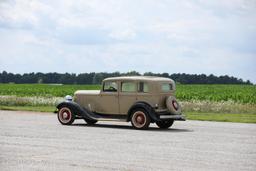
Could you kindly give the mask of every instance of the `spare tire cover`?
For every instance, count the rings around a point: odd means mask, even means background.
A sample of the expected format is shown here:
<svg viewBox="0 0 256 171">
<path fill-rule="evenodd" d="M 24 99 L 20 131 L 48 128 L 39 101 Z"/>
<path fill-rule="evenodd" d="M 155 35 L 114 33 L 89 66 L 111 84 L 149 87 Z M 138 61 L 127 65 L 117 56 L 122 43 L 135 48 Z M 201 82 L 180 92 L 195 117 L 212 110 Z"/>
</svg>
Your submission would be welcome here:
<svg viewBox="0 0 256 171">
<path fill-rule="evenodd" d="M 169 96 L 166 100 L 166 105 L 169 111 L 173 114 L 181 114 L 181 107 L 179 103 L 177 101 L 175 97 L 171 96 Z"/>
</svg>

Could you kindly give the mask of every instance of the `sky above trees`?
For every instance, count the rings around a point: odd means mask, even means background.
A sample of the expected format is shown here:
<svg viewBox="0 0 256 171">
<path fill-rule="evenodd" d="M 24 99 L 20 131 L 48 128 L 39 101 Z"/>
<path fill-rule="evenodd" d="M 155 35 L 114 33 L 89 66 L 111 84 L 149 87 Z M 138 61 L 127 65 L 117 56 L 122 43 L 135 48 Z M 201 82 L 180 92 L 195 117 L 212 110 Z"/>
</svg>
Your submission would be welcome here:
<svg viewBox="0 0 256 171">
<path fill-rule="evenodd" d="M 117 71 L 124 72 L 135 70 L 142 73 L 150 71 L 157 72 L 178 73 L 228 75 L 250 80 L 256 84 L 256 1 L 252 0 L 193 0 L 189 1 L 157 0 L 93 0 L 87 1 L 81 0 L 73 1 L 65 0 L 45 1 L 33 0 L 5 0 L 0 2 L 0 72 L 4 70 L 15 73 L 38 72 L 67 72 L 72 73 L 95 72 L 112 72 Z"/>
</svg>

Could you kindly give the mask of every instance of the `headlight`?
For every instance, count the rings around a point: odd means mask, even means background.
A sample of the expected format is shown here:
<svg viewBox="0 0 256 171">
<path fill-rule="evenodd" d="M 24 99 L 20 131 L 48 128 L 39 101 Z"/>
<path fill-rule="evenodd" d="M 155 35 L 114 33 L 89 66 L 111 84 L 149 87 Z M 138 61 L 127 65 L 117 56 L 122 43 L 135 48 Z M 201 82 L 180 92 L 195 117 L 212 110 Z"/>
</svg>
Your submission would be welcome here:
<svg viewBox="0 0 256 171">
<path fill-rule="evenodd" d="M 72 96 L 68 95 L 66 95 L 65 98 L 65 100 L 70 101 L 72 101 Z"/>
</svg>

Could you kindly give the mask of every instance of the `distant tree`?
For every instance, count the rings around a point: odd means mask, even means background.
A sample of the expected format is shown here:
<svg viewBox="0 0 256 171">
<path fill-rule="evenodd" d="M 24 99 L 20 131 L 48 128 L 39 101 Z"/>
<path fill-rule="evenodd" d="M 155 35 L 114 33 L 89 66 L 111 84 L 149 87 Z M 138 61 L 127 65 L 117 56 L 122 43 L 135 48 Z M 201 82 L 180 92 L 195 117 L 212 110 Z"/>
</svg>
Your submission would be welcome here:
<svg viewBox="0 0 256 171">
<path fill-rule="evenodd" d="M 97 73 L 93 72 L 89 73 L 82 73 L 77 75 L 73 73 L 72 74 L 68 73 L 63 74 L 54 72 L 55 73 L 43 73 L 39 72 L 37 73 L 31 72 L 33 73 L 17 74 L 10 73 L 3 71 L 0 75 L 0 83 L 11 83 L 9 82 L 18 83 L 51 83 L 74 84 L 101 84 L 102 80 L 108 77 L 123 76 L 141 75 L 138 71 L 132 71 L 125 73 L 115 72 L 111 73 L 103 72 Z M 170 75 L 169 73 L 158 73 L 146 72 L 142 75 L 146 76 L 158 76 L 162 77 L 171 78 L 177 82 L 183 84 L 246 84 L 250 85 L 252 84 L 249 80 L 245 81 L 228 75 L 220 76 L 219 77 L 212 74 L 208 76 L 204 74 L 198 74 L 200 75 L 195 74 L 175 73 Z"/>
<path fill-rule="evenodd" d="M 8 81 L 8 73 L 5 71 L 3 71 L 1 75 L 1 78 L 0 79 L 2 83 L 7 83 Z"/>
<path fill-rule="evenodd" d="M 42 84 L 43 83 L 43 79 L 41 78 L 39 78 L 37 82 L 38 84 Z"/>
<path fill-rule="evenodd" d="M 130 76 L 140 76 L 140 73 L 136 71 L 132 71 L 128 72 L 121 75 Z"/>
<path fill-rule="evenodd" d="M 92 84 L 100 84 L 105 77 L 103 76 L 107 74 L 103 73 L 95 73 L 93 79 Z"/>
</svg>

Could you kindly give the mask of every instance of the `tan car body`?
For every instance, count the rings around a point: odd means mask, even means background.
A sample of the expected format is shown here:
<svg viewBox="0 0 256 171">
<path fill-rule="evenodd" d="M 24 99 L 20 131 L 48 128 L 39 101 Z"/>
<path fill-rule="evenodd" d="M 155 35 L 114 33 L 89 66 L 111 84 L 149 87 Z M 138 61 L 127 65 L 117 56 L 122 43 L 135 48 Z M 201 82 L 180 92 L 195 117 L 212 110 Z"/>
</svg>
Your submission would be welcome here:
<svg viewBox="0 0 256 171">
<path fill-rule="evenodd" d="M 159 128 L 169 128 L 175 120 L 185 120 L 185 116 L 181 114 L 181 108 L 175 97 L 175 82 L 171 79 L 159 77 L 139 76 L 130 76 L 128 77 L 116 77 L 108 78 L 103 80 L 101 90 L 79 90 L 74 93 L 74 99 L 70 96 L 66 96 L 66 100 L 57 105 L 58 120 L 64 125 L 69 125 L 73 123 L 75 119 L 84 119 L 89 124 L 94 124 L 98 121 L 103 120 L 119 120 L 130 121 L 135 129 L 147 129 L 150 123 L 156 123 Z"/>
<path fill-rule="evenodd" d="M 175 95 L 175 84 L 173 80 L 166 78 L 159 77 L 139 76 L 131 76 L 129 77 L 118 77 L 108 78 L 103 81 L 102 85 L 101 90 L 79 90 L 75 92 L 74 97 L 74 101 L 79 104 L 83 107 L 93 112 L 104 114 L 119 114 L 123 115 L 128 114 L 129 109 L 137 102 L 145 102 L 156 109 L 158 112 L 167 110 L 165 102 L 167 97 Z M 148 92 L 137 92 L 139 91 L 131 92 L 121 92 L 121 84 L 125 82 L 134 82 L 136 85 L 136 91 L 140 82 L 144 82 L 148 84 Z M 104 92 L 103 87 L 106 82 L 117 82 L 118 87 L 116 92 Z M 166 83 L 171 84 L 173 89 L 168 92 L 161 92 L 161 84 Z"/>
</svg>

